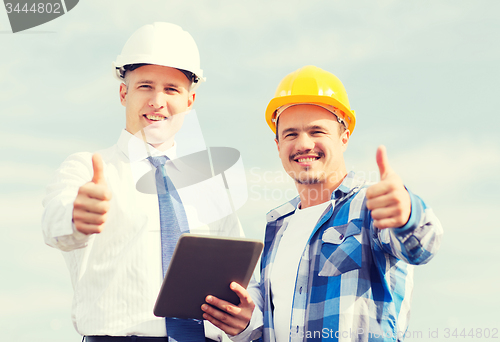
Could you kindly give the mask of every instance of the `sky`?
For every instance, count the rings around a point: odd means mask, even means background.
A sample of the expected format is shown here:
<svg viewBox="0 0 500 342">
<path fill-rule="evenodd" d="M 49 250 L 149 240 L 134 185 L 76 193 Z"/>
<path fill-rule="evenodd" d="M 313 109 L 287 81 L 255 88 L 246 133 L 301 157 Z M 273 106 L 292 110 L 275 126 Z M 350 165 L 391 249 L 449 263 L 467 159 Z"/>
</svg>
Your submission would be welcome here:
<svg viewBox="0 0 500 342">
<path fill-rule="evenodd" d="M 296 196 L 293 182 L 283 173 L 272 134 L 265 121 L 264 111 L 282 77 L 305 65 L 317 65 L 341 78 L 358 121 L 345 154 L 347 169 L 364 173 L 370 181 L 379 180 L 375 154 L 378 145 L 386 145 L 390 164 L 410 190 L 422 197 L 440 219 L 445 233 L 440 251 L 428 265 L 417 266 L 408 341 L 448 341 L 453 332 L 466 334 L 500 330 L 499 250 L 500 226 L 494 215 L 500 208 L 500 136 L 497 132 L 499 111 L 500 5 L 498 1 L 421 0 L 323 1 L 236 1 L 82 0 L 69 13 L 40 26 L 13 35 L 5 10 L 0 9 L 0 206 L 2 239 L 0 243 L 0 329 L 4 341 L 81 341 L 70 320 L 72 290 L 69 275 L 60 252 L 44 244 L 40 224 L 45 188 L 58 166 L 73 152 L 101 150 L 114 144 L 125 124 L 124 108 L 119 104 L 118 81 L 112 77 L 111 65 L 129 36 L 140 26 L 157 21 L 173 22 L 188 30 L 198 44 L 206 82 L 197 91 L 195 109 L 207 147 L 231 147 L 240 151 L 247 178 L 248 200 L 237 212 L 248 237 L 263 239 L 266 212 Z"/>
</svg>

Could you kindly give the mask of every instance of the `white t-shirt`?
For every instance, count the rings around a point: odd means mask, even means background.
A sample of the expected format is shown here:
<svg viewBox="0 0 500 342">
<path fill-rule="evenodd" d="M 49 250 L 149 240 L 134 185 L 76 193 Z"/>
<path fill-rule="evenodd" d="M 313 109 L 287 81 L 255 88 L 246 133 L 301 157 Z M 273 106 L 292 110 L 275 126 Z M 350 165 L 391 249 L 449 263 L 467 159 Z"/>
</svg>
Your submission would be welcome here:
<svg viewBox="0 0 500 342">
<path fill-rule="evenodd" d="M 297 273 L 300 260 L 313 229 L 327 207 L 332 202 L 329 201 L 304 209 L 297 208 L 291 218 L 281 238 L 270 276 L 272 298 L 274 305 L 274 323 L 276 338 L 277 342 L 284 341 L 289 341 L 290 333 L 290 324 L 292 305 Z"/>
</svg>

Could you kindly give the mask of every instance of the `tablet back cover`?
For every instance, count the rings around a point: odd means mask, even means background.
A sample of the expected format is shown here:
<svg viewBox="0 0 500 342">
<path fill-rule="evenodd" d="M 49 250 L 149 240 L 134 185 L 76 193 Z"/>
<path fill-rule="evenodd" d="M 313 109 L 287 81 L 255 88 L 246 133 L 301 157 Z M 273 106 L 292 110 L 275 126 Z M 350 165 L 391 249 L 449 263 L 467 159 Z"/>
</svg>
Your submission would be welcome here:
<svg viewBox="0 0 500 342">
<path fill-rule="evenodd" d="M 205 301 L 206 296 L 210 294 L 237 305 L 239 304 L 239 298 L 228 286 L 233 280 L 246 288 L 250 280 L 263 247 L 262 241 L 240 238 L 218 237 L 189 234 L 185 234 L 179 239 L 154 308 L 154 315 L 161 317 L 169 317 L 203 319 L 201 306 Z"/>
</svg>

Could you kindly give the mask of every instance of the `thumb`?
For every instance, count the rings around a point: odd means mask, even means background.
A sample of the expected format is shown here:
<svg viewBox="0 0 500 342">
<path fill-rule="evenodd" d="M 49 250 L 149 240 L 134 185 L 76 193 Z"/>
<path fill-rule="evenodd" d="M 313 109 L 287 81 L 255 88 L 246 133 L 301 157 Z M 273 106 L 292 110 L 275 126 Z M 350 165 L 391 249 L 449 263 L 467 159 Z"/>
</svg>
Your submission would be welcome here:
<svg viewBox="0 0 500 342">
<path fill-rule="evenodd" d="M 387 155 L 386 148 L 384 145 L 380 145 L 377 149 L 376 158 L 380 174 L 380 180 L 384 180 L 392 169 L 391 168 L 389 164 Z"/>
<path fill-rule="evenodd" d="M 92 157 L 93 171 L 93 175 L 92 182 L 96 184 L 101 184 L 105 183 L 105 180 L 103 170 L 103 163 L 102 158 L 99 153 L 95 153 Z"/>
</svg>

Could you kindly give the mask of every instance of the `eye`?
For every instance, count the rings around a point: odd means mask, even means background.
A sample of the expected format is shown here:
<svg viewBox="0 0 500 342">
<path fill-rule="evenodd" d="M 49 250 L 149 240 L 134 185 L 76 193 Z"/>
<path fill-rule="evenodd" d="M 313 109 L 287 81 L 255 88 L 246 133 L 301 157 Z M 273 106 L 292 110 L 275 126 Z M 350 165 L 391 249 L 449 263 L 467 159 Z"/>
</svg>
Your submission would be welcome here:
<svg viewBox="0 0 500 342">
<path fill-rule="evenodd" d="M 142 84 L 137 88 L 142 89 L 150 89 L 152 88 L 151 85 L 147 84 Z"/>
<path fill-rule="evenodd" d="M 293 138 L 297 136 L 297 133 L 288 133 L 284 135 L 285 140 L 286 139 L 289 138 L 289 139 Z"/>
<path fill-rule="evenodd" d="M 167 87 L 163 90 L 167 93 L 170 94 L 174 93 L 178 93 L 179 92 L 177 88 L 171 87 Z"/>
<path fill-rule="evenodd" d="M 322 135 L 326 133 L 324 131 L 316 130 L 314 131 L 312 131 L 311 134 L 315 136 Z"/>
</svg>

